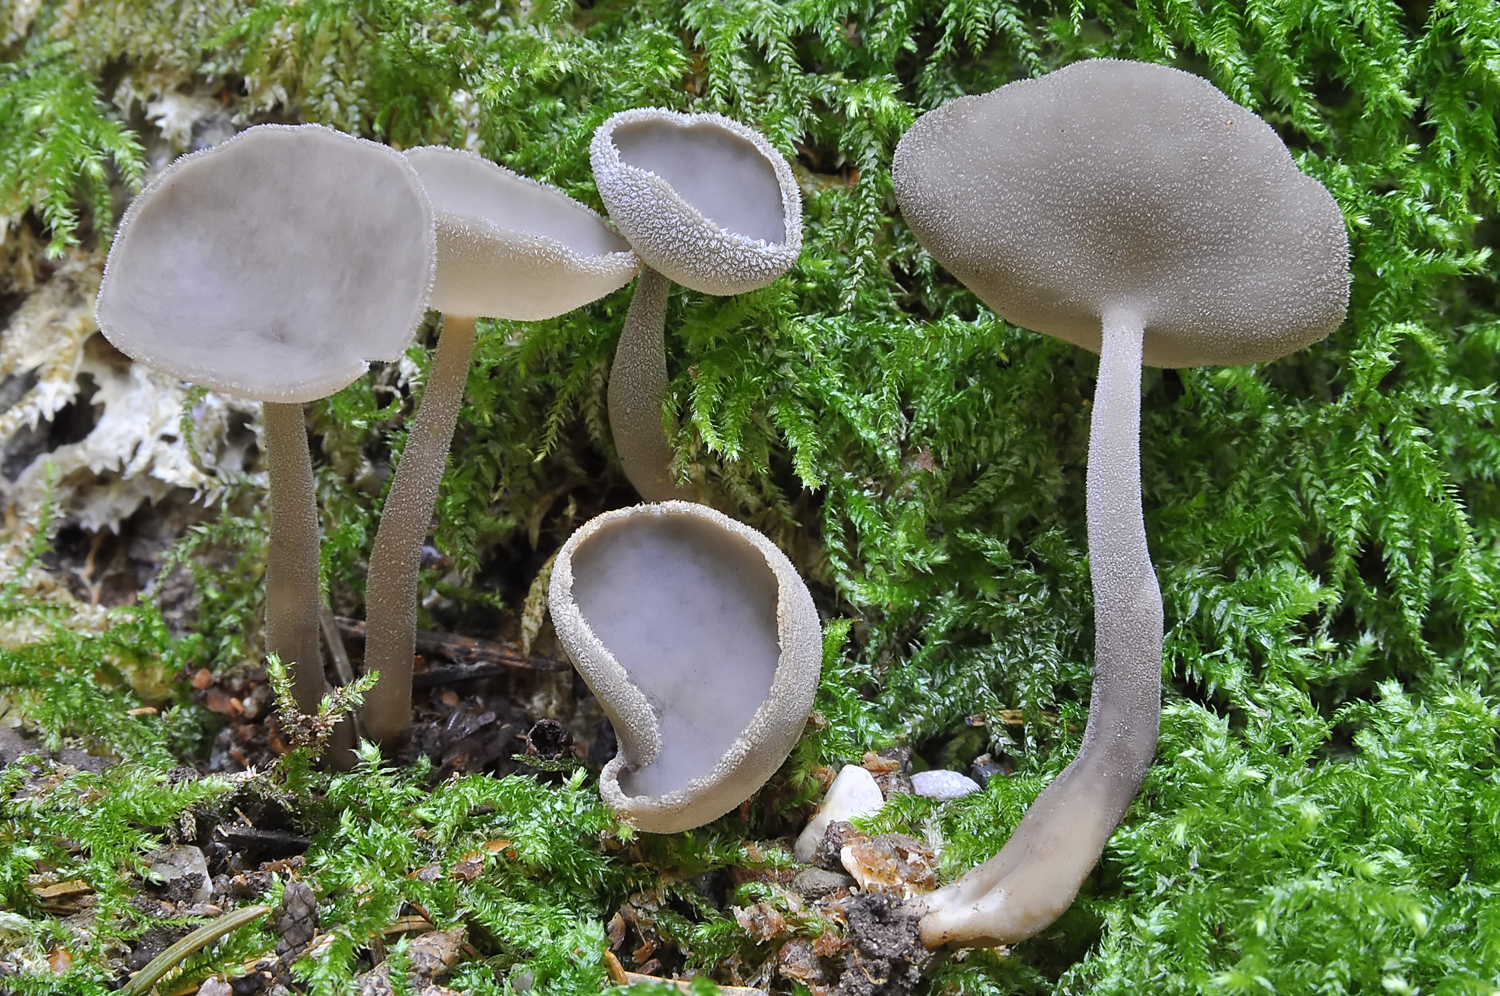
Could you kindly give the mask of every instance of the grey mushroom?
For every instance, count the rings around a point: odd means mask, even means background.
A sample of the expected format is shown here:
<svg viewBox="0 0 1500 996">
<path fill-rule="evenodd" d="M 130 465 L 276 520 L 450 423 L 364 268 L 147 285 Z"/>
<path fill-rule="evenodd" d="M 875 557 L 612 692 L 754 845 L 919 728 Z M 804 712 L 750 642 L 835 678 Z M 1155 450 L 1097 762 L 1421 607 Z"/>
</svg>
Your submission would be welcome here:
<svg viewBox="0 0 1500 996">
<path fill-rule="evenodd" d="M 1342 322 L 1348 299 L 1348 242 L 1339 208 L 1322 185 L 1299 171 L 1273 129 L 1197 76 L 1157 65 L 1100 59 L 954 101 L 920 118 L 900 141 L 892 168 L 902 215 L 926 248 L 998 314 L 1014 323 L 1100 352 L 1087 471 L 1088 541 L 1095 602 L 1096 662 L 1090 714 L 1078 758 L 1037 798 L 999 855 L 929 897 L 921 933 L 927 945 L 1012 943 L 1037 933 L 1066 909 L 1139 789 L 1155 750 L 1159 723 L 1164 613 L 1142 516 L 1139 458 L 1141 365 L 1173 367 L 1270 361 L 1329 335 Z"/>
<path fill-rule="evenodd" d="M 369 360 L 399 359 L 422 320 L 437 258 L 431 208 L 417 175 L 399 152 L 319 126 L 257 126 L 211 149 L 177 160 L 132 203 L 113 242 L 96 305 L 97 322 L 108 341 L 132 358 L 196 384 L 263 402 L 271 516 L 266 577 L 266 647 L 294 669 L 296 699 L 303 712 L 315 712 L 325 688 L 319 646 L 319 525 L 302 403 L 331 395 L 363 375 Z"/>
<path fill-rule="evenodd" d="M 801 202 L 789 165 L 762 135 L 718 114 L 687 114 L 645 107 L 615 114 L 597 129 L 591 147 L 591 160 L 599 192 L 612 220 L 645 263 L 619 341 L 607 391 L 611 430 L 627 476 L 646 501 L 695 498 L 695 488 L 679 486 L 670 470 L 671 454 L 663 428 L 663 405 L 667 383 L 664 334 L 667 299 L 672 281 L 711 295 L 739 294 L 768 285 L 795 263 L 801 249 Z"/>
<path fill-rule="evenodd" d="M 531 322 L 561 315 L 626 285 L 639 268 L 639 259 L 597 213 L 553 187 L 525 178 L 479 156 L 442 147 L 422 147 L 405 152 L 432 200 L 437 238 L 437 266 L 430 306 L 444 313 L 443 326 L 421 403 L 384 504 L 367 575 L 368 628 L 364 667 L 381 675 L 368 695 L 363 716 L 368 734 L 381 743 L 397 742 L 411 723 L 411 678 L 417 619 L 417 594 L 421 549 L 429 529 L 466 382 L 479 316 Z"/>
<path fill-rule="evenodd" d="M 558 552 L 551 579 L 549 607 L 559 639 L 614 725 L 620 750 L 601 772 L 600 791 L 605 803 L 643 830 L 666 833 L 693 828 L 719 817 L 750 797 L 781 765 L 802 732 L 813 703 L 821 667 L 821 628 L 811 596 L 785 555 L 760 533 L 701 504 L 669 501 L 606 512 L 583 525 Z"/>
</svg>

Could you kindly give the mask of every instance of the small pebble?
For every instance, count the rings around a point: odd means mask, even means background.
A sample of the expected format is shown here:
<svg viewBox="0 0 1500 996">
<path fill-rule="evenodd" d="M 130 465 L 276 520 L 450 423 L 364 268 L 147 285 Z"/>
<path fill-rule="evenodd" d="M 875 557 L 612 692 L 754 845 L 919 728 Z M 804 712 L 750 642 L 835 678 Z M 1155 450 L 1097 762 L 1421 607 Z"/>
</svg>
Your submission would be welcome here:
<svg viewBox="0 0 1500 996">
<path fill-rule="evenodd" d="M 916 795 L 941 801 L 961 798 L 981 790 L 981 786 L 974 780 L 959 772 L 939 769 L 916 773 L 912 777 L 913 790 Z"/>
<path fill-rule="evenodd" d="M 841 889 L 848 890 L 856 884 L 854 878 L 847 874 L 814 867 L 798 871 L 792 882 L 792 889 L 807 899 L 814 900 L 827 896 Z"/>
<path fill-rule="evenodd" d="M 884 797 L 873 775 L 867 770 L 857 765 L 846 765 L 839 773 L 812 819 L 796 841 L 794 852 L 798 860 L 806 863 L 811 861 L 829 823 L 836 820 L 844 821 L 878 812 L 884 803 Z"/>
<path fill-rule="evenodd" d="M 151 873 L 167 886 L 170 892 L 180 892 L 182 899 L 195 903 L 206 903 L 212 898 L 212 884 L 203 852 L 197 846 L 183 845 L 159 848 L 147 856 Z M 176 890 L 172 889 L 173 883 L 181 883 Z"/>
<path fill-rule="evenodd" d="M 986 787 L 992 777 L 1008 777 L 1012 771 L 1011 767 L 1003 762 L 995 760 L 988 753 L 976 758 L 970 770 L 970 776 L 982 787 Z"/>
</svg>

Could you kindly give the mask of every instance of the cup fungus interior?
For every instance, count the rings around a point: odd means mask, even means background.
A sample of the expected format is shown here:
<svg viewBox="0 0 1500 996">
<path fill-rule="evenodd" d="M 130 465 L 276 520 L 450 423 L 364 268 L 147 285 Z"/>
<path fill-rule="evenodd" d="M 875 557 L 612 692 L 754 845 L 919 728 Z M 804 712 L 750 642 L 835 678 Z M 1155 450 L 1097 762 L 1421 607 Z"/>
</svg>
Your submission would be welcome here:
<svg viewBox="0 0 1500 996">
<path fill-rule="evenodd" d="M 640 119 L 619 124 L 610 136 L 624 164 L 652 172 L 669 183 L 680 196 L 723 230 L 774 244 L 786 241 L 782 191 L 775 169 L 756 145 L 710 121 L 684 125 L 668 119 Z"/>
<path fill-rule="evenodd" d="M 372 167 L 368 149 L 354 139 L 321 129 L 283 128 L 248 134 L 177 166 L 134 206 L 110 263 L 100 307 L 112 341 L 130 355 L 184 379 L 266 401 L 305 402 L 334 392 L 360 376 L 368 359 L 393 360 L 403 352 L 421 315 L 432 277 L 431 222 L 425 200 L 412 194 L 414 178 L 394 154 Z M 273 142 L 292 147 L 275 161 L 276 176 L 268 178 L 264 147 Z"/>
<path fill-rule="evenodd" d="M 621 519 L 603 526 L 574 552 L 572 596 L 588 626 L 646 697 L 658 722 L 662 748 L 656 760 L 640 769 L 621 773 L 621 787 L 630 795 L 659 796 L 685 787 L 691 779 L 709 774 L 769 696 L 780 653 L 777 580 L 763 554 L 743 538 L 691 515 L 665 515 L 644 520 Z"/>
</svg>

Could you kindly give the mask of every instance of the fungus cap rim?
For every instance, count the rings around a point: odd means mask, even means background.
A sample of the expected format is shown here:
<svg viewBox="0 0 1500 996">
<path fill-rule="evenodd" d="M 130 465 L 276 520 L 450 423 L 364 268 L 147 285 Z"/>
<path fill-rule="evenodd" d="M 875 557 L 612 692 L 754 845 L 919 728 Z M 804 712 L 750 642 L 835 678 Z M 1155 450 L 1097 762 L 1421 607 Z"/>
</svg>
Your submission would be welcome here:
<svg viewBox="0 0 1500 996">
<path fill-rule="evenodd" d="M 578 528 L 557 553 L 549 588 L 549 606 L 558 632 L 579 639 L 579 652 L 569 645 L 567 654 L 589 683 L 605 682 L 618 701 L 599 699 L 615 727 L 621 750 L 601 771 L 600 791 L 605 802 L 621 816 L 647 832 L 669 833 L 704 825 L 753 795 L 780 765 L 803 730 L 814 701 L 821 665 L 821 628 L 809 593 L 784 553 L 761 533 L 704 504 L 674 500 L 631 506 L 602 513 Z M 726 530 L 758 551 L 776 581 L 778 656 L 770 691 L 708 773 L 691 778 L 686 786 L 657 796 L 627 794 L 618 780 L 627 767 L 642 768 L 658 760 L 663 745 L 655 710 L 626 671 L 593 632 L 572 596 L 574 553 L 604 526 L 638 515 L 693 516 Z"/>
</svg>

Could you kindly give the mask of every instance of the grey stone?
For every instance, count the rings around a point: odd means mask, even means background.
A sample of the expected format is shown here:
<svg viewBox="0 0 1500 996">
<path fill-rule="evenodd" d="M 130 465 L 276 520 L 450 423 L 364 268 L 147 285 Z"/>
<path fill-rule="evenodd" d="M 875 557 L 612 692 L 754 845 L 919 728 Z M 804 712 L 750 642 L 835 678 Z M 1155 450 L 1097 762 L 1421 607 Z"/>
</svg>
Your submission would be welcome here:
<svg viewBox="0 0 1500 996">
<path fill-rule="evenodd" d="M 798 872 L 792 882 L 792 889 L 808 899 L 819 899 L 841 889 L 849 889 L 855 887 L 856 881 L 849 875 L 816 867 L 811 867 Z"/>
<path fill-rule="evenodd" d="M 917 773 L 912 776 L 913 790 L 916 795 L 941 801 L 956 799 L 981 791 L 981 786 L 974 780 L 960 772 L 938 769 Z"/>
</svg>

